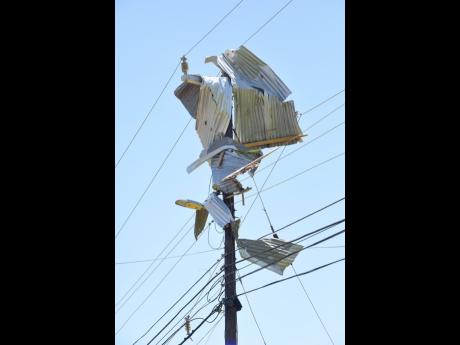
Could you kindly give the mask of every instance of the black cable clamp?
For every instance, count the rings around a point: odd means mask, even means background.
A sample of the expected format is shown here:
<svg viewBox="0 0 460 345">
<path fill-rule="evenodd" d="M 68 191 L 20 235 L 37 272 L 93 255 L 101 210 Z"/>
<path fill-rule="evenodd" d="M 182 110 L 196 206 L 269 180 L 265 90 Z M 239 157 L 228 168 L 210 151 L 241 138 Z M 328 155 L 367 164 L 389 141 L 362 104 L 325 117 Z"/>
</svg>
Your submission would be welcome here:
<svg viewBox="0 0 460 345">
<path fill-rule="evenodd" d="M 237 310 L 235 311 L 239 311 L 242 309 L 242 305 L 239 300 L 237 296 L 236 295 L 233 299 L 229 298 L 225 298 L 224 297 L 223 302 L 226 307 L 233 307 Z"/>
</svg>

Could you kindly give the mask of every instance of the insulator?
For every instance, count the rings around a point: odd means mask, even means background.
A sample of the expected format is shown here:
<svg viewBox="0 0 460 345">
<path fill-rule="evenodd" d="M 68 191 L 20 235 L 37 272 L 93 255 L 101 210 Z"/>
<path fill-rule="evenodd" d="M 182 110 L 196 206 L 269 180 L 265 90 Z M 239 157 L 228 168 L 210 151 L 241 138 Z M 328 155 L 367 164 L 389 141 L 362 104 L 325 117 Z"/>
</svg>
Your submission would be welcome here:
<svg viewBox="0 0 460 345">
<path fill-rule="evenodd" d="M 188 315 L 185 319 L 185 328 L 187 335 L 190 335 L 191 327 L 190 322 L 190 318 Z"/>
<path fill-rule="evenodd" d="M 185 56 L 182 56 L 181 61 L 181 68 L 183 73 L 186 74 L 188 73 L 189 66 L 188 65 L 187 60 Z"/>
</svg>

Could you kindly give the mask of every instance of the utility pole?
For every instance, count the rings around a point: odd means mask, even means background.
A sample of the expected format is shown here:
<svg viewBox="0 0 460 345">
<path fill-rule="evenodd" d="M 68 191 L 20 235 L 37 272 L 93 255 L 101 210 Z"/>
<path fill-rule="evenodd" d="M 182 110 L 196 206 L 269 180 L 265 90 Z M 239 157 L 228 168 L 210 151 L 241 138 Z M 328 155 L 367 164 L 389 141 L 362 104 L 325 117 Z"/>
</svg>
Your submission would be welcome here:
<svg viewBox="0 0 460 345">
<path fill-rule="evenodd" d="M 236 281 L 235 250 L 235 239 L 231 224 L 227 224 L 224 230 L 225 230 L 224 263 L 225 285 L 225 345 L 237 345 L 237 310 L 235 302 L 236 300 Z M 229 197 L 223 193 L 223 199 L 225 203 L 231 211 L 233 218 L 235 218 L 234 200 L 233 196 Z M 232 123 L 232 118 L 230 118 L 229 126 L 226 133 L 226 137 L 233 138 Z"/>
</svg>

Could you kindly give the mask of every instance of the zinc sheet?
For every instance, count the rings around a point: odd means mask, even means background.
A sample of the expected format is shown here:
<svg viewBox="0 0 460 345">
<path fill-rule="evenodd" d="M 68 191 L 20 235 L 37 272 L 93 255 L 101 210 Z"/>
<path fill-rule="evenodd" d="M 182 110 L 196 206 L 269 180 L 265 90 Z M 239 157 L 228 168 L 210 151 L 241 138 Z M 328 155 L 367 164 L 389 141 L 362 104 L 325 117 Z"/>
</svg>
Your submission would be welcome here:
<svg viewBox="0 0 460 345">
<path fill-rule="evenodd" d="M 303 134 L 298 124 L 297 118 L 293 101 L 281 102 L 275 97 L 269 95 L 265 95 L 257 90 L 251 89 L 234 88 L 233 92 L 234 96 L 235 110 L 235 125 L 236 135 L 240 143 L 247 144 L 263 141 L 288 137 Z M 281 143 L 284 145 L 296 143 L 302 139 L 298 139 Z M 260 146 L 262 148 L 282 145 L 267 143 Z"/>
<path fill-rule="evenodd" d="M 279 239 L 272 238 L 270 239 L 253 240 L 247 239 L 238 239 L 237 242 L 238 247 L 241 257 L 262 267 L 269 264 L 266 268 L 283 276 L 284 269 L 292 263 L 293 263 L 299 251 L 303 249 L 304 247 L 300 245 L 284 241 Z M 290 254 L 292 255 L 285 257 Z"/>
<path fill-rule="evenodd" d="M 210 163 L 211 168 L 212 172 L 212 178 L 213 184 L 217 184 L 223 180 L 224 178 L 255 160 L 260 156 L 253 154 L 245 154 L 239 153 L 233 150 L 226 150 L 222 152 L 224 155 L 221 163 L 219 167 L 220 157 L 221 153 L 211 158 Z"/>
<path fill-rule="evenodd" d="M 224 228 L 226 224 L 231 223 L 234 219 L 229 208 L 227 206 L 222 199 L 219 198 L 216 193 L 211 193 L 205 201 L 204 204 L 205 207 L 211 215 L 216 223 L 222 228 Z"/>
<path fill-rule="evenodd" d="M 260 59 L 248 49 L 243 46 L 236 50 L 227 50 L 221 55 L 217 57 L 217 66 L 231 78 L 233 84 L 240 88 L 258 88 L 282 101 L 286 99 L 291 93 L 289 89 L 268 65 Z"/>
<path fill-rule="evenodd" d="M 207 149 L 216 139 L 220 139 L 224 136 L 229 124 L 231 116 L 232 96 L 231 86 L 227 78 L 213 77 L 203 77 L 203 84 L 200 88 L 200 94 L 198 104 L 196 122 L 196 128 L 199 137 L 204 148 Z"/>
<path fill-rule="evenodd" d="M 184 82 L 176 88 L 174 92 L 175 96 L 180 100 L 191 116 L 196 119 L 196 116 L 200 91 L 200 86 Z"/>
</svg>

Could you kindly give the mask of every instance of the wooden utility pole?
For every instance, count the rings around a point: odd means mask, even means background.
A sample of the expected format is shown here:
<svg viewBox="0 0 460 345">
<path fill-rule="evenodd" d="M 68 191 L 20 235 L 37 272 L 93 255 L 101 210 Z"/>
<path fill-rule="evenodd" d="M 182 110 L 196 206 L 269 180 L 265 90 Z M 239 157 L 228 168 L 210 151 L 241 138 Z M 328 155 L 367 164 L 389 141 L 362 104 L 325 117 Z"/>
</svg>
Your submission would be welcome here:
<svg viewBox="0 0 460 345">
<path fill-rule="evenodd" d="M 225 345 L 237 345 L 237 311 L 235 303 L 236 297 L 236 277 L 235 254 L 235 239 L 231 224 L 227 224 L 225 228 L 225 245 L 224 253 L 225 257 L 224 262 L 225 267 L 224 271 L 225 277 Z M 223 199 L 225 203 L 231 211 L 233 218 L 235 217 L 234 202 L 234 197 L 226 197 L 229 195 L 223 194 Z M 232 123 L 232 118 L 230 118 L 229 126 L 226 133 L 226 137 L 233 138 Z"/>
</svg>

